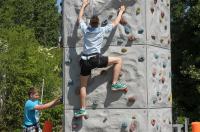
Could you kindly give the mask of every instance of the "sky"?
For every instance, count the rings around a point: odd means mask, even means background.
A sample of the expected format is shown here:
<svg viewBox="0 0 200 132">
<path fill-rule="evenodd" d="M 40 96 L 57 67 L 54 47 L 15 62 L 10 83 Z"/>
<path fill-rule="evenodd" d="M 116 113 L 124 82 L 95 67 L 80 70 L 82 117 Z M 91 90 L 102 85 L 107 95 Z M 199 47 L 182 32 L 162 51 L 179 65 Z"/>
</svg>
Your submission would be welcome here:
<svg viewBox="0 0 200 132">
<path fill-rule="evenodd" d="M 58 12 L 61 12 L 60 2 L 62 2 L 62 0 L 57 0 L 56 5 L 58 5 L 59 9 L 58 8 Z"/>
</svg>

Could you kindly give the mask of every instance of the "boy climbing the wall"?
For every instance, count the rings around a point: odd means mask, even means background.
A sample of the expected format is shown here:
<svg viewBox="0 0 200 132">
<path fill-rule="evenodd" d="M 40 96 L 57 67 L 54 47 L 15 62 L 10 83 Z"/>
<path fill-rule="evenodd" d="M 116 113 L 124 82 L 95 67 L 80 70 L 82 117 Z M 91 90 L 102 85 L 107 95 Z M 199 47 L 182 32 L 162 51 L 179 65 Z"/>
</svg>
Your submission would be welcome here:
<svg viewBox="0 0 200 132">
<path fill-rule="evenodd" d="M 86 107 L 86 90 L 88 82 L 89 77 L 91 73 L 91 70 L 95 68 L 101 68 L 106 67 L 112 65 L 114 65 L 113 76 L 112 83 L 111 87 L 112 91 L 122 90 L 127 88 L 127 86 L 126 85 L 119 82 L 118 81 L 119 75 L 121 71 L 122 63 L 122 59 L 119 57 L 114 57 L 102 56 L 101 53 L 101 46 L 103 42 L 104 34 L 112 31 L 112 29 L 118 25 L 125 10 L 125 6 L 121 4 L 120 10 L 119 8 L 118 16 L 113 20 L 111 24 L 109 24 L 104 27 L 98 27 L 99 25 L 99 20 L 98 16 L 95 16 L 95 15 L 91 17 L 89 26 L 87 26 L 83 19 L 84 10 L 87 5 L 89 4 L 89 0 L 83 0 L 82 6 L 79 13 L 78 21 L 80 25 L 80 27 L 84 35 L 84 39 L 83 50 L 80 62 L 81 71 L 80 76 L 80 101 L 81 109 L 77 112 L 76 112 L 74 116 L 77 117 L 88 115 L 85 109 Z"/>
</svg>

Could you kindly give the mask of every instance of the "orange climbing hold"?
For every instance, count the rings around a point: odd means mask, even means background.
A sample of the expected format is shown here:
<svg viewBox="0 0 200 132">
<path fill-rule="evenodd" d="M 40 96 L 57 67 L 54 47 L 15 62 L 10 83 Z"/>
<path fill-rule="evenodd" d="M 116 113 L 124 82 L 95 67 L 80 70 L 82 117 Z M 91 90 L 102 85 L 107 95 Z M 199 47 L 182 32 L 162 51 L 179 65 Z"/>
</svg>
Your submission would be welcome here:
<svg viewBox="0 0 200 132">
<path fill-rule="evenodd" d="M 200 132 L 200 122 L 192 122 L 192 132 Z"/>
<path fill-rule="evenodd" d="M 42 131 L 45 132 L 52 132 L 53 125 L 51 121 L 45 121 L 44 126 Z"/>
</svg>

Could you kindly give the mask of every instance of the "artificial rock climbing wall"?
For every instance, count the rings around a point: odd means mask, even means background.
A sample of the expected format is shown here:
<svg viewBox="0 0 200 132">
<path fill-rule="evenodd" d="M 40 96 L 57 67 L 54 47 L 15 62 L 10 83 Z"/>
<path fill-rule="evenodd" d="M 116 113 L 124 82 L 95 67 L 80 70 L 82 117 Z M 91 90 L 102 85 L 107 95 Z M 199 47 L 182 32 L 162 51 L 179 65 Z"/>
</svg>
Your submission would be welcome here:
<svg viewBox="0 0 200 132">
<path fill-rule="evenodd" d="M 162 132 L 172 132 L 172 116 L 171 107 L 172 103 L 171 84 L 171 59 L 170 46 L 171 42 L 170 37 L 170 0 L 90 0 L 90 3 L 85 10 L 85 20 L 88 24 L 89 18 L 93 15 L 99 15 L 101 22 L 100 26 L 104 26 L 111 22 L 117 15 L 118 9 L 121 3 L 125 4 L 126 10 L 120 23 L 110 34 L 106 34 L 102 48 L 102 54 L 110 56 L 117 56 L 122 57 L 123 61 L 122 71 L 119 79 L 128 85 L 128 92 L 119 91 L 115 92 L 111 91 L 111 84 L 113 67 L 94 69 L 89 80 L 87 91 L 87 108 L 89 115 L 89 119 L 74 119 L 73 116 L 74 112 L 79 108 L 79 94 L 80 82 L 79 78 L 80 72 L 79 61 L 83 43 L 83 36 L 77 23 L 77 19 L 80 8 L 82 4 L 81 0 L 63 0 L 63 43 L 64 48 L 63 79 L 65 112 L 64 121 L 64 128 L 65 132 L 73 131 L 78 132 Z"/>
</svg>

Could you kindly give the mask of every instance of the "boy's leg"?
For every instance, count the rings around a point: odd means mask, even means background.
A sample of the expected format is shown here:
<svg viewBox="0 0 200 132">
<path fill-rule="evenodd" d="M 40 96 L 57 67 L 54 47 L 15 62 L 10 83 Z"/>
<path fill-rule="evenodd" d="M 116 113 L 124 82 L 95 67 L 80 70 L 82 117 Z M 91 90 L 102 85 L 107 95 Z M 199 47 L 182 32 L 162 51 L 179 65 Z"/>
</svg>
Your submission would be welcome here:
<svg viewBox="0 0 200 132">
<path fill-rule="evenodd" d="M 108 57 L 108 65 L 114 65 L 113 73 L 112 88 L 113 91 L 120 90 L 128 88 L 127 87 L 126 85 L 119 82 L 118 82 L 120 71 L 121 73 L 122 63 L 122 59 L 119 57 Z"/>
<path fill-rule="evenodd" d="M 108 65 L 114 65 L 113 73 L 113 77 L 112 84 L 114 84 L 118 81 L 119 75 L 121 71 L 122 63 L 122 59 L 118 57 L 108 57 Z"/>
<path fill-rule="evenodd" d="M 86 94 L 86 90 L 88 82 L 89 74 L 88 76 L 84 76 L 80 75 L 80 102 L 81 108 L 85 109 L 86 107 L 86 101 L 85 101 L 87 93 Z"/>
<path fill-rule="evenodd" d="M 84 76 L 80 75 L 80 105 L 81 109 L 77 112 L 75 113 L 75 117 L 78 117 L 86 115 L 87 113 L 85 109 L 86 107 L 86 94 L 87 96 L 86 90 L 88 82 L 89 74 L 88 76 Z"/>
</svg>

